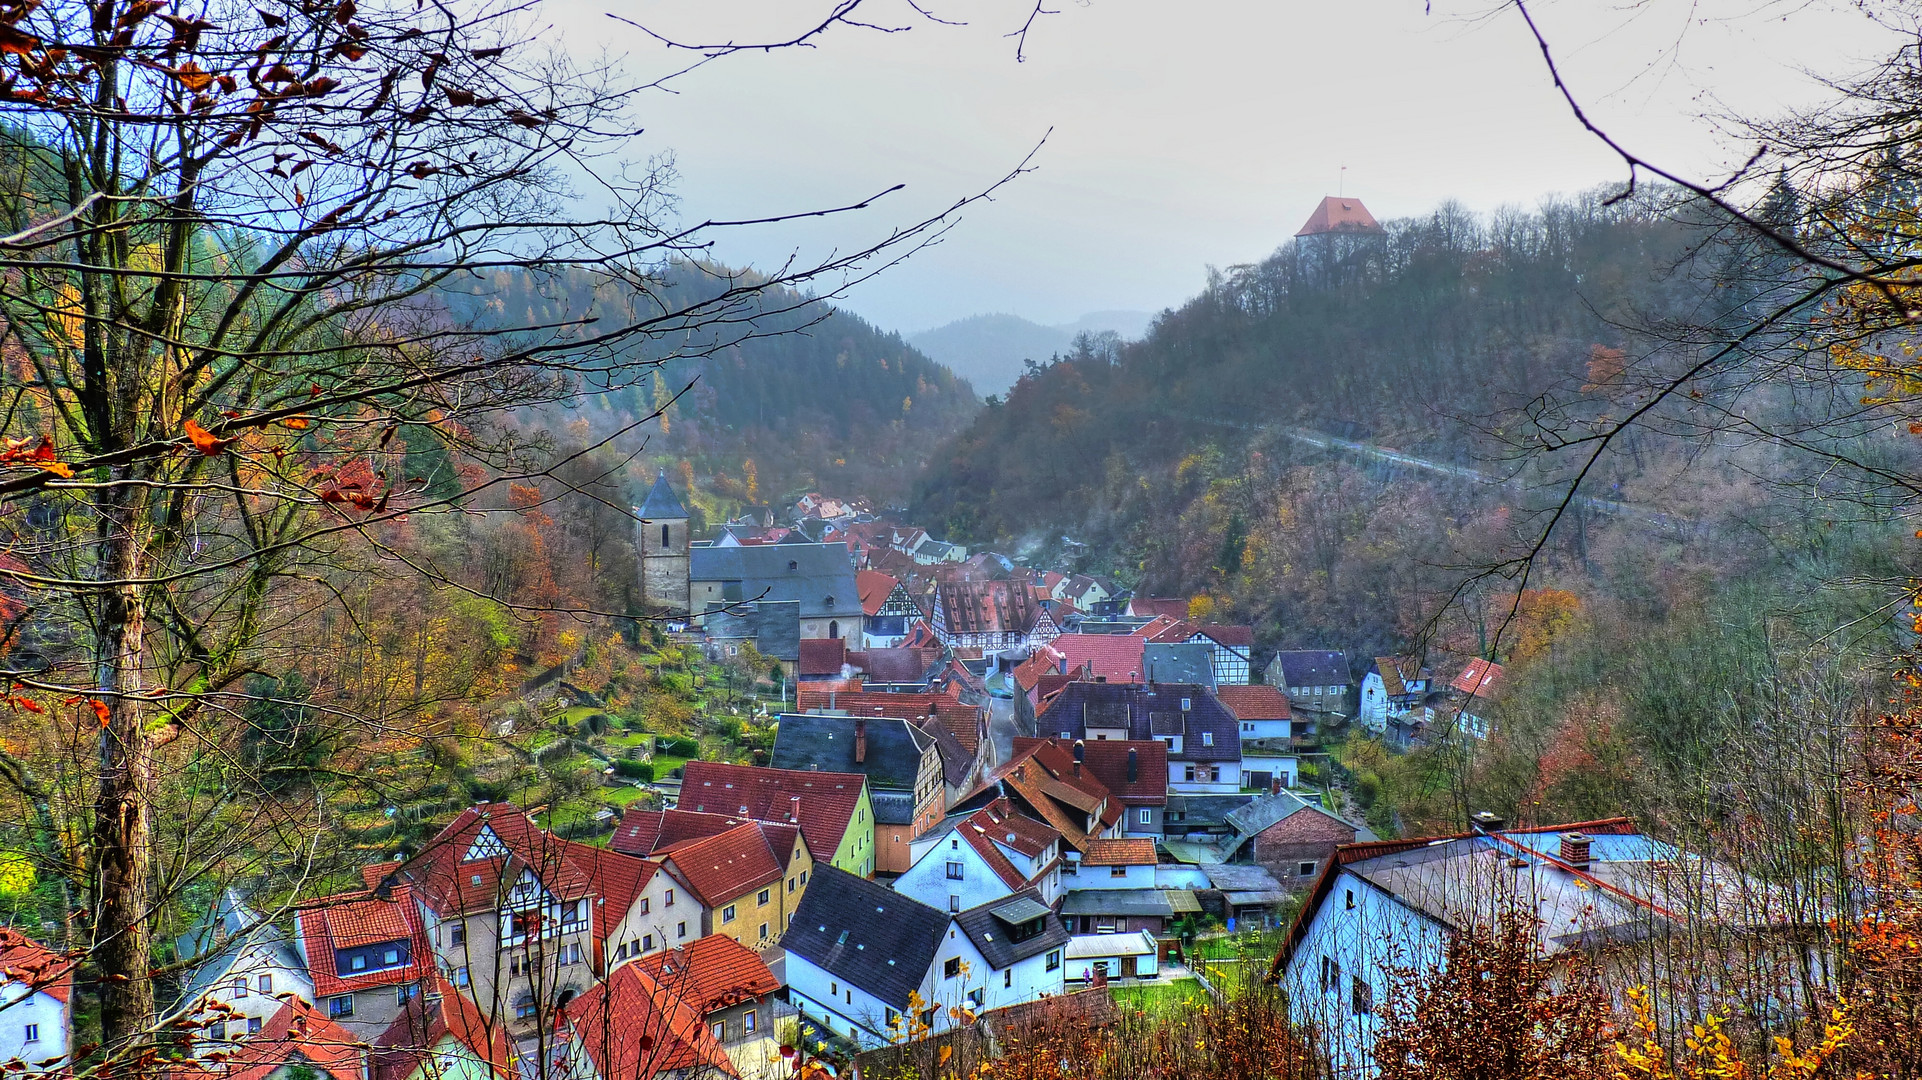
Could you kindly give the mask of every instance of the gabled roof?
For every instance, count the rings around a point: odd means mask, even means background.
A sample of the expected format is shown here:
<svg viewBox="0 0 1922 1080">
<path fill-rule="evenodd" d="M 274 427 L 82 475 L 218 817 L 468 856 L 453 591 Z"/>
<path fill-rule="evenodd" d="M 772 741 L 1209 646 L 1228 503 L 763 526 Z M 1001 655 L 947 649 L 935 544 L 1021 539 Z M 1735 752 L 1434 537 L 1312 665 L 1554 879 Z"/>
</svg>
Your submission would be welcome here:
<svg viewBox="0 0 1922 1080">
<path fill-rule="evenodd" d="M 181 960 L 192 963 L 191 973 L 179 996 L 182 1002 L 194 1002 L 216 984 L 225 981 L 233 967 L 250 949 L 264 950 L 276 956 L 282 964 L 297 970 L 305 967 L 287 934 L 279 927 L 266 921 L 248 905 L 234 888 L 226 888 L 209 913 L 175 941 L 176 954 Z M 370 890 L 397 863 L 386 863 L 363 869 L 363 877 L 372 869 L 381 870 L 368 881 Z"/>
<path fill-rule="evenodd" d="M 1330 650 L 1284 650 L 1277 653 L 1272 663 L 1278 664 L 1285 683 L 1289 688 L 1320 686 L 1347 685 L 1354 681 L 1345 652 Z"/>
<path fill-rule="evenodd" d="M 1011 676 L 1023 693 L 1034 690 L 1044 675 L 1059 672 L 1066 657 L 1051 645 L 1043 644 L 1034 649 L 1030 657 L 1015 667 Z"/>
<path fill-rule="evenodd" d="M 9 927 L 0 927 L 0 985 L 19 984 L 33 992 L 44 993 L 63 1003 L 70 1001 L 73 984 L 73 973 L 78 961 L 55 952 Z"/>
<path fill-rule="evenodd" d="M 1126 806 L 1159 806 L 1166 801 L 1168 776 L 1166 744 L 1158 740 L 1099 740 L 1083 743 L 1084 768 Z M 1014 746 L 1018 753 L 1029 740 L 1017 738 Z M 1133 780 L 1130 779 L 1129 754 L 1134 753 Z"/>
<path fill-rule="evenodd" d="M 1202 762 L 1240 760 L 1240 723 L 1207 686 L 1162 683 L 1152 686 L 1077 681 L 1068 683 L 1045 704 L 1037 721 L 1037 730 L 1054 735 L 1066 730 L 1071 738 L 1085 737 L 1087 728 L 1125 728 L 1130 739 L 1139 741 L 1161 736 L 1182 735 L 1180 752 L 1169 752 L 1169 760 Z M 1190 708 L 1184 713 L 1180 704 L 1186 699 Z"/>
<path fill-rule="evenodd" d="M 857 572 L 856 579 L 857 591 L 865 614 L 869 616 L 878 616 L 892 592 L 900 584 L 896 578 L 880 571 L 863 569 Z"/>
<path fill-rule="evenodd" d="M 599 1076 L 616 1080 L 647 1080 L 680 1070 L 712 1069 L 720 1076 L 739 1077 L 739 1073 L 707 1025 L 704 1014 L 657 981 L 638 962 L 620 966 L 564 1007 L 569 1036 L 593 1062 Z"/>
<path fill-rule="evenodd" d="M 658 862 L 615 851 L 569 841 L 570 855 L 584 866 L 601 901 L 593 905 L 596 938 L 604 940 L 626 914 L 639 894 L 660 868 Z"/>
<path fill-rule="evenodd" d="M 1205 642 L 1159 643 L 1150 641 L 1144 644 L 1142 659 L 1143 681 L 1150 683 L 1174 683 L 1200 685 L 1214 687 L 1216 683 L 1213 661 L 1213 644 Z"/>
<path fill-rule="evenodd" d="M 1029 874 L 1016 867 L 1000 848 L 1002 844 L 1031 858 L 1039 856 L 1062 837 L 1058 831 L 1020 813 L 1010 800 L 1004 797 L 952 824 L 952 834 L 976 852 L 1009 890 L 1020 890 L 1046 870 L 1045 866 L 1034 874 Z"/>
<path fill-rule="evenodd" d="M 796 828 L 752 821 L 714 836 L 686 841 L 662 850 L 661 854 L 706 907 L 718 907 L 749 892 L 780 881 L 790 858 Z"/>
<path fill-rule="evenodd" d="M 924 750 L 932 744 L 932 737 L 905 719 L 890 717 L 859 717 L 792 713 L 780 715 L 770 763 L 776 768 L 825 772 L 860 773 L 867 777 L 872 788 L 915 791 Z M 857 724 L 864 735 L 865 751 L 857 762 Z M 921 695 L 874 695 L 881 696 L 916 697 Z"/>
<path fill-rule="evenodd" d="M 810 771 L 755 767 L 705 761 L 687 762 L 677 806 L 700 813 L 730 814 L 762 821 L 798 824 L 812 852 L 820 852 L 824 858 L 833 858 L 853 820 L 867 777 L 858 773 Z"/>
<path fill-rule="evenodd" d="M 397 877 L 415 887 L 422 901 L 444 917 L 497 908 L 507 893 L 529 872 L 551 894 L 562 901 L 583 898 L 594 891 L 594 882 L 575 854 L 577 848 L 539 828 L 512 803 L 481 804 L 460 813 L 397 871 Z"/>
<path fill-rule="evenodd" d="M 1324 198 L 1297 233 L 1296 237 L 1316 235 L 1334 232 L 1379 235 L 1386 232 L 1358 199 L 1337 196 Z"/>
<path fill-rule="evenodd" d="M 917 989 L 931 966 L 950 918 L 947 914 L 876 883 L 823 864 L 818 867 L 781 941 L 783 949 L 899 1010 L 907 1010 L 909 994 Z"/>
<path fill-rule="evenodd" d="M 173 1073 L 177 1077 L 218 1077 L 222 1080 L 264 1080 L 291 1062 L 299 1061 L 332 1080 L 359 1080 L 361 1073 L 360 1039 L 295 996 L 290 998 L 262 1024 L 262 1030 L 237 1043 L 223 1062 L 199 1061 L 183 1065 Z"/>
<path fill-rule="evenodd" d="M 1023 580 L 967 581 L 944 582 L 937 588 L 945 629 L 952 634 L 985 633 L 1028 633 L 1034 626 L 1040 611 L 1032 586 Z"/>
<path fill-rule="evenodd" d="M 686 520 L 689 516 L 684 504 L 667 479 L 665 469 L 661 469 L 643 502 L 636 510 L 637 516 L 646 521 L 671 520 Z"/>
<path fill-rule="evenodd" d="M 1292 715 L 1289 698 L 1277 688 L 1267 685 L 1221 685 L 1216 688 L 1216 697 L 1241 721 L 1267 720 L 1289 720 Z"/>
<path fill-rule="evenodd" d="M 615 851 L 634 856 L 645 856 L 685 841 L 715 835 L 746 823 L 748 819 L 743 817 L 676 809 L 661 811 L 648 811 L 630 808 L 623 814 L 620 825 L 610 840 L 609 847 Z"/>
<path fill-rule="evenodd" d="M 1034 889 L 1023 889 L 1011 897 L 1004 897 L 956 914 L 953 921 L 968 937 L 992 969 L 1001 970 L 1030 957 L 1062 947 L 1068 942 L 1070 935 Z M 1012 940 L 1016 933 L 1029 927 L 1036 921 L 1043 923 L 1041 930 L 1019 941 Z"/>
<path fill-rule="evenodd" d="M 1083 864 L 1093 866 L 1153 866 L 1156 862 L 1155 841 L 1147 838 L 1088 839 L 1083 849 Z"/>
<path fill-rule="evenodd" d="M 1474 658 L 1469 661 L 1451 684 L 1451 688 L 1462 693 L 1484 698 L 1491 695 L 1504 674 L 1502 666 L 1482 658 Z"/>
<path fill-rule="evenodd" d="M 387 899 L 373 893 L 348 893 L 305 902 L 299 907 L 297 921 L 308 969 L 317 996 L 329 996 L 374 987 L 414 984 L 433 975 L 432 958 L 412 888 L 404 884 L 393 887 Z M 406 943 L 408 962 L 390 967 L 344 973 L 337 971 L 336 949 L 349 949 L 393 942 Z"/>
<path fill-rule="evenodd" d="M 865 651 L 862 666 L 869 682 L 897 684 L 924 684 L 941 662 L 941 650 L 936 648 L 902 646 L 890 648 L 871 648 Z"/>
<path fill-rule="evenodd" d="M 1245 654 L 1252 649 L 1254 642 L 1254 632 L 1252 627 L 1244 625 L 1214 624 L 1201 624 L 1194 628 L 1196 633 L 1225 647 L 1237 650 Z"/>
<path fill-rule="evenodd" d="M 690 580 L 696 582 L 721 582 L 729 594 L 738 582 L 738 594 L 723 597 L 731 603 L 758 600 L 799 602 L 801 618 L 856 618 L 863 612 L 853 567 L 845 544 L 782 543 L 777 545 L 732 547 L 694 546 L 690 548 Z"/>
<path fill-rule="evenodd" d="M 1095 635 L 1078 633 L 1061 635 L 1051 642 L 1052 647 L 1063 656 L 1069 672 L 1087 668 L 1090 677 L 1100 678 L 1112 683 L 1138 683 L 1144 679 L 1143 649 L 1146 639 L 1133 635 Z"/>
<path fill-rule="evenodd" d="M 414 1074 L 444 1038 L 451 1037 L 499 1080 L 513 1077 L 513 1048 L 502 1024 L 490 1020 L 470 999 L 443 979 L 436 979 L 429 993 L 413 995 L 401 1013 L 374 1042 L 372 1080 L 404 1080 Z"/>
<path fill-rule="evenodd" d="M 1376 672 L 1383 684 L 1385 693 L 1390 697 L 1401 696 L 1410 692 L 1406 686 L 1406 681 L 1425 680 L 1429 674 L 1414 658 L 1376 657 Z"/>
<path fill-rule="evenodd" d="M 705 1014 L 764 997 L 779 990 L 782 985 L 758 954 L 726 935 L 716 934 L 698 939 L 684 946 L 644 957 L 638 963 L 656 982 L 674 992 L 696 1010 Z"/>
<path fill-rule="evenodd" d="M 1037 742 L 1016 753 L 994 772 L 985 788 L 998 785 L 1076 848 L 1083 848 L 1088 840 L 1119 820 L 1123 808 L 1120 800 L 1109 798 L 1110 793 L 1084 766 L 1077 772 L 1071 753 L 1051 740 Z"/>
<path fill-rule="evenodd" d="M 1174 620 L 1186 620 L 1190 602 L 1181 598 L 1159 598 L 1135 597 L 1129 601 L 1128 613 L 1137 616 L 1155 617 L 1165 615 Z"/>
<path fill-rule="evenodd" d="M 952 736 L 959 747 L 972 757 L 978 750 L 980 740 L 981 708 L 954 702 L 936 705 L 936 720 L 942 729 Z"/>
<path fill-rule="evenodd" d="M 802 639 L 799 643 L 799 659 L 796 672 L 802 677 L 817 676 L 835 677 L 841 675 L 843 667 L 848 663 L 848 652 L 845 638 L 824 638 L 820 639 Z"/>
</svg>

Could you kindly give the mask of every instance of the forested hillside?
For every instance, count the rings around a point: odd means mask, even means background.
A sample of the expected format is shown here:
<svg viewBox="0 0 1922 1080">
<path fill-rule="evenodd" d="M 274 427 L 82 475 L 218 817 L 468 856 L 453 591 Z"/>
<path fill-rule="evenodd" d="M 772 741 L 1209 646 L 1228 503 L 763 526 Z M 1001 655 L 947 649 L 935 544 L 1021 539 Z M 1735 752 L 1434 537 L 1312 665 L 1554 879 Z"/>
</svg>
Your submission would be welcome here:
<svg viewBox="0 0 1922 1080">
<path fill-rule="evenodd" d="M 668 358 L 651 384 L 599 396 L 581 407 L 594 431 L 622 430 L 662 405 L 668 409 L 665 424 L 645 426 L 650 440 L 642 457 L 654 462 L 688 461 L 701 490 L 725 503 L 757 503 L 816 486 L 886 500 L 906 497 L 906 485 L 934 448 L 962 427 L 980 403 L 970 385 L 901 340 L 853 315 L 788 289 L 771 289 L 753 297 L 753 312 L 702 321 L 698 329 L 684 329 L 685 317 L 665 321 L 660 334 L 613 349 L 602 363 Z M 766 280 L 750 271 L 730 271 L 682 262 L 639 292 L 582 271 L 537 279 L 511 270 L 493 271 L 448 299 L 455 312 L 484 324 L 493 318 L 528 327 L 551 327 L 555 337 L 591 335 L 596 321 L 616 312 L 619 320 L 646 319 L 655 311 L 700 310 L 703 303 L 755 287 Z"/>
</svg>

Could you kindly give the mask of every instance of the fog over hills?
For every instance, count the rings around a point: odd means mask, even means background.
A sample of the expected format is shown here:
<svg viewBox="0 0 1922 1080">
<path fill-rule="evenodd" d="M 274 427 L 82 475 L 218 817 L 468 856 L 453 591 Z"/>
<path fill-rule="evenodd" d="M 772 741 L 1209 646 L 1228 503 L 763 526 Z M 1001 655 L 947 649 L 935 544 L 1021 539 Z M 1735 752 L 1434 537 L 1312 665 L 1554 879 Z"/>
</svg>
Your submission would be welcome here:
<svg viewBox="0 0 1922 1080">
<path fill-rule="evenodd" d="M 1136 340 L 1145 335 L 1153 317 L 1153 313 L 1121 310 L 1089 313 L 1070 323 L 1046 326 L 1011 314 L 999 313 L 975 315 L 907 337 L 908 343 L 969 381 L 980 395 L 1004 394 L 1018 379 L 1028 358 L 1041 363 L 1058 353 L 1066 353 L 1079 333 L 1115 332 L 1125 340 Z"/>
</svg>

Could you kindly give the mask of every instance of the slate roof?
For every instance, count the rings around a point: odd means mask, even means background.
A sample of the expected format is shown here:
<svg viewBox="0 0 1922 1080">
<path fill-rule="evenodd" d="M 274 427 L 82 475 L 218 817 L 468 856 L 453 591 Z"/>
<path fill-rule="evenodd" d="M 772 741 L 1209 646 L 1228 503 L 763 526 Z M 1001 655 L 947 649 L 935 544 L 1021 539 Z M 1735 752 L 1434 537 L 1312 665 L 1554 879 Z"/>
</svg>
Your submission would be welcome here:
<svg viewBox="0 0 1922 1080">
<path fill-rule="evenodd" d="M 68 1002 L 72 994 L 73 974 L 77 961 L 55 952 L 10 927 L 0 927 L 0 980 L 7 984 L 20 984 L 35 992 L 44 993 L 63 1003 Z"/>
<path fill-rule="evenodd" d="M 714 609 L 698 616 L 701 629 L 708 638 L 722 640 L 753 640 L 758 652 L 771 659 L 799 661 L 801 604 L 795 600 L 780 601 L 770 599 L 751 603 L 730 604 L 728 610 Z"/>
<path fill-rule="evenodd" d="M 735 1077 L 740 1075 L 700 1013 L 677 994 L 659 984 L 638 962 L 617 968 L 564 1008 L 570 1039 L 578 1043 L 592 1061 L 600 1077 L 643 1080 L 676 1070 L 710 1068 L 719 1076 Z"/>
<path fill-rule="evenodd" d="M 1181 752 L 1169 752 L 1169 760 L 1203 762 L 1240 760 L 1239 721 L 1206 686 L 1163 683 L 1153 687 L 1111 683 L 1071 682 L 1052 698 L 1036 722 L 1041 732 L 1069 731 L 1072 737 L 1084 737 L 1088 726 L 1127 727 L 1130 740 L 1147 740 L 1157 735 L 1183 734 Z M 1183 698 L 1191 705 L 1184 719 L 1179 707 Z M 1212 745 L 1204 745 L 1204 733 L 1213 733 Z"/>
<path fill-rule="evenodd" d="M 705 761 L 687 762 L 677 806 L 701 813 L 732 814 L 762 821 L 793 822 L 794 799 L 799 798 L 799 825 L 811 851 L 831 860 L 852 822 L 867 778 L 861 774 L 764 768 Z"/>
<path fill-rule="evenodd" d="M 862 607 L 854 570 L 845 544 L 785 543 L 771 546 L 726 547 L 694 546 L 690 548 L 690 581 L 738 583 L 738 593 L 725 598 L 731 601 L 799 601 L 801 618 L 859 617 Z"/>
<path fill-rule="evenodd" d="M 1072 673 L 1087 666 L 1089 676 L 1101 678 L 1113 683 L 1135 683 L 1143 680 L 1143 638 L 1131 635 L 1065 634 L 1057 637 L 1049 644 L 1063 656 L 1067 670 Z"/>
<path fill-rule="evenodd" d="M 644 957 L 638 963 L 650 976 L 702 1013 L 710 1013 L 748 1001 L 762 998 L 779 990 L 782 985 L 759 955 L 726 935 L 716 934 L 698 939 L 684 946 Z"/>
<path fill-rule="evenodd" d="M 1011 897 L 1005 897 L 956 914 L 953 920 L 981 953 L 992 969 L 1004 969 L 1021 960 L 1065 946 L 1070 936 L 1059 920 L 1049 910 L 1035 889 L 1025 889 Z M 1011 940 L 1012 932 L 1036 919 L 1044 921 L 1042 931 L 1018 942 Z"/>
<path fill-rule="evenodd" d="M 660 853 L 707 908 L 717 907 L 767 885 L 779 882 L 786 870 L 798 830 L 790 826 L 751 821 L 714 836 L 690 840 L 662 849 Z"/>
<path fill-rule="evenodd" d="M 941 650 L 917 647 L 897 647 L 893 648 L 870 648 L 863 653 L 863 668 L 869 681 L 877 683 L 924 683 L 941 662 Z"/>
<path fill-rule="evenodd" d="M 1230 812 L 1226 817 L 1226 822 L 1239 834 L 1245 837 L 1257 834 L 1301 810 L 1314 809 L 1307 801 L 1289 792 L 1280 792 L 1257 797 Z"/>
<path fill-rule="evenodd" d="M 781 941 L 788 954 L 802 957 L 827 972 L 899 1010 L 907 1010 L 909 994 L 917 989 L 931 966 L 950 918 L 947 914 L 875 883 L 825 864 L 819 865 Z"/>
<path fill-rule="evenodd" d="M 1386 232 L 1358 199 L 1338 196 L 1324 198 L 1297 233 L 1297 237 L 1337 232 L 1370 235 L 1380 235 Z"/>
<path fill-rule="evenodd" d="M 1171 832 L 1195 831 L 1213 826 L 1226 827 L 1228 815 L 1257 796 L 1246 794 L 1224 795 L 1204 795 L 1170 794 L 1167 800 L 1167 811 L 1182 813 L 1181 821 L 1169 823 Z"/>
<path fill-rule="evenodd" d="M 867 777 L 872 791 L 884 788 L 914 792 L 924 749 L 933 741 L 931 736 L 903 718 L 869 717 L 859 720 L 865 727 L 866 752 L 863 762 L 855 762 L 857 717 L 791 713 L 780 716 L 770 763 L 775 768 L 826 772 L 859 773 Z"/>
<path fill-rule="evenodd" d="M 1353 678 L 1345 652 L 1328 650 L 1284 650 L 1277 653 L 1274 662 L 1279 663 L 1283 679 L 1289 688 L 1343 685 L 1352 684 Z"/>
<path fill-rule="evenodd" d="M 1277 892 L 1281 890 L 1280 884 L 1269 871 L 1259 865 L 1249 864 L 1214 864 L 1201 867 L 1214 889 L 1225 892 Z"/>
<path fill-rule="evenodd" d="M 249 948 L 262 947 L 270 950 L 282 964 L 296 970 L 306 967 L 286 933 L 273 924 L 267 923 L 231 887 L 224 890 L 209 914 L 176 940 L 176 955 L 183 960 L 195 962 L 179 999 L 184 1002 L 193 1001 L 227 978 L 234 964 Z M 0 965 L 5 965 L 4 951 L 0 948 Z M 396 864 L 380 864 L 390 869 Z"/>
<path fill-rule="evenodd" d="M 682 500 L 675 492 L 662 468 L 643 502 L 636 510 L 637 516 L 648 521 L 667 519 L 686 520 L 689 515 Z"/>
<path fill-rule="evenodd" d="M 1216 683 L 1213 662 L 1213 646 L 1207 643 L 1168 643 L 1146 642 L 1142 648 L 1143 681 L 1151 683 L 1175 683 L 1214 687 Z"/>
<path fill-rule="evenodd" d="M 1278 688 L 1262 684 L 1249 685 L 1222 685 L 1215 690 L 1216 697 L 1241 721 L 1267 720 L 1289 720 L 1292 714 L 1289 698 Z"/>
<path fill-rule="evenodd" d="M 914 797 L 911 792 L 897 791 L 870 791 L 870 800 L 875 822 L 879 825 L 911 825 L 914 820 Z"/>
</svg>

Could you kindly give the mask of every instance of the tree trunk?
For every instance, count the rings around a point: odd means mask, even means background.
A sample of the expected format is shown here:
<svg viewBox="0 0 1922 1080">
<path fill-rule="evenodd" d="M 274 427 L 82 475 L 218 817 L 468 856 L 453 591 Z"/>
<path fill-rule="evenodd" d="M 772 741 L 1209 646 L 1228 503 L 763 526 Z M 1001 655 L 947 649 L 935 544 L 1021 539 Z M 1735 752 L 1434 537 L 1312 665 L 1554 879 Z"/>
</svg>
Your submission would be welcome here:
<svg viewBox="0 0 1922 1080">
<path fill-rule="evenodd" d="M 96 686 L 106 710 L 101 729 L 93 847 L 97 893 L 92 958 L 98 972 L 102 1041 L 108 1052 L 125 1052 L 146 1036 L 154 1009 L 150 947 L 151 804 L 154 752 L 134 697 L 142 688 L 144 608 L 143 586 L 129 583 L 142 573 L 142 535 L 146 528 L 144 502 L 130 485 L 111 488 L 101 497 L 102 527 L 100 578 L 107 583 L 100 598 Z"/>
</svg>

